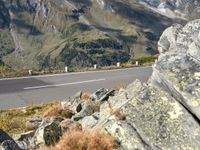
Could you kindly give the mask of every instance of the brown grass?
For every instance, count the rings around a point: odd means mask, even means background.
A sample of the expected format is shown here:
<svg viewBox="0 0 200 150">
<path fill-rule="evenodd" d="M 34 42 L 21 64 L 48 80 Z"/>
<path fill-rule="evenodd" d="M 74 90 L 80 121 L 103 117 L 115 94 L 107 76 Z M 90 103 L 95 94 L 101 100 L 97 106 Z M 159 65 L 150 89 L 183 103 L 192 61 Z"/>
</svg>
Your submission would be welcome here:
<svg viewBox="0 0 200 150">
<path fill-rule="evenodd" d="M 81 100 L 89 100 L 91 95 L 90 93 L 83 93 L 81 97 Z"/>
<path fill-rule="evenodd" d="M 120 120 L 126 120 L 126 115 L 122 112 L 118 110 L 119 111 L 114 111 L 113 113 L 116 118 Z"/>
<path fill-rule="evenodd" d="M 121 89 L 126 89 L 128 85 L 128 84 L 124 82 L 120 82 L 122 83 L 119 83 L 115 89 L 115 90 L 119 91 Z"/>
<path fill-rule="evenodd" d="M 44 148 L 39 149 L 42 150 L 117 150 L 116 145 L 114 138 L 109 135 L 102 133 L 98 131 L 93 131 L 95 132 L 89 131 L 72 131 L 74 132 L 69 132 L 63 136 L 59 143 L 54 147 Z"/>
<path fill-rule="evenodd" d="M 29 131 L 29 129 L 27 129 L 25 124 L 27 120 L 35 116 L 41 116 L 45 111 L 51 107 L 54 107 L 54 105 L 57 105 L 57 102 L 53 102 L 55 103 L 44 104 L 35 106 L 30 106 L 26 108 L 25 107 L 25 111 L 20 110 L 22 109 L 4 110 L 0 110 L 0 128 L 4 130 L 6 132 L 11 136 L 14 134 L 16 134 L 24 132 Z"/>
<path fill-rule="evenodd" d="M 58 117 L 71 118 L 73 114 L 71 110 L 67 109 L 62 109 L 61 105 L 60 104 L 56 104 L 58 105 L 55 105 L 47 110 L 48 111 L 44 112 L 43 117 L 47 118 L 54 117 Z"/>
<path fill-rule="evenodd" d="M 123 112 L 119 110 L 115 110 L 112 108 L 110 104 L 109 105 L 110 113 L 115 116 L 118 120 L 123 120 L 121 121 L 126 120 L 126 114 Z"/>
</svg>

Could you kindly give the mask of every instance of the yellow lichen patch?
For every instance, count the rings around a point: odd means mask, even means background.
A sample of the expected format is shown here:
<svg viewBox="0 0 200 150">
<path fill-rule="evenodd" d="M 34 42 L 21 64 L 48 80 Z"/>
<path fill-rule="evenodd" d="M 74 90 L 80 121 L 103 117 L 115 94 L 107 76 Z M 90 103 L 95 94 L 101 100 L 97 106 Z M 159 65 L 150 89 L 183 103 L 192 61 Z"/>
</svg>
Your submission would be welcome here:
<svg viewBox="0 0 200 150">
<path fill-rule="evenodd" d="M 181 146 L 181 148 L 179 149 L 184 150 L 197 150 L 193 147 L 187 146 Z"/>
<path fill-rule="evenodd" d="M 198 89 L 195 89 L 195 91 L 200 92 L 200 88 L 196 88 Z"/>
<path fill-rule="evenodd" d="M 197 99 L 195 98 L 193 98 L 192 101 L 192 106 L 197 107 L 199 106 L 199 103 Z"/>
<path fill-rule="evenodd" d="M 200 72 L 195 72 L 194 75 L 197 80 L 200 80 Z"/>
<path fill-rule="evenodd" d="M 136 99 L 133 99 L 132 98 L 131 103 L 133 107 L 137 106 L 137 102 Z"/>
<path fill-rule="evenodd" d="M 194 132 L 195 137 L 196 136 L 199 136 L 200 134 L 200 128 L 196 128 Z"/>
<path fill-rule="evenodd" d="M 166 97 L 162 97 L 160 98 L 164 101 L 168 101 L 168 98 Z"/>
<path fill-rule="evenodd" d="M 173 108 L 173 110 L 167 113 L 169 114 L 171 119 L 176 119 L 181 115 L 183 114 L 182 109 L 179 105 L 179 104 L 175 102 L 176 103 L 170 103 Z"/>
<path fill-rule="evenodd" d="M 174 77 L 175 75 L 176 74 L 172 72 L 168 70 L 168 72 L 167 70 L 165 74 L 169 77 Z"/>
</svg>

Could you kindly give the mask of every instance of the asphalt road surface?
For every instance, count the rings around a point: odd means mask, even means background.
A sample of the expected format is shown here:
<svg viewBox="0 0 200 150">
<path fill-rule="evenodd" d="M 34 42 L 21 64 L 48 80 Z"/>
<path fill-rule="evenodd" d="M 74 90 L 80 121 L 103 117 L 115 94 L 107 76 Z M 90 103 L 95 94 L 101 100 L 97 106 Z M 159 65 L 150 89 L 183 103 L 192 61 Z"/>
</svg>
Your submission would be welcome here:
<svg viewBox="0 0 200 150">
<path fill-rule="evenodd" d="M 140 79 L 142 82 L 146 82 L 150 76 L 152 72 L 152 67 L 142 67 L 138 68 L 133 68 L 123 69 L 104 71 L 87 72 L 75 73 L 68 73 L 56 75 L 50 75 L 30 77 L 26 77 L 6 79 L 0 79 L 0 109 L 14 108 L 19 107 L 23 107 L 28 105 L 54 101 L 59 100 L 63 100 L 73 95 L 79 91 L 88 92 L 93 92 L 103 87 L 105 88 L 112 89 L 117 87 L 122 84 L 130 83 L 136 79 Z"/>
</svg>

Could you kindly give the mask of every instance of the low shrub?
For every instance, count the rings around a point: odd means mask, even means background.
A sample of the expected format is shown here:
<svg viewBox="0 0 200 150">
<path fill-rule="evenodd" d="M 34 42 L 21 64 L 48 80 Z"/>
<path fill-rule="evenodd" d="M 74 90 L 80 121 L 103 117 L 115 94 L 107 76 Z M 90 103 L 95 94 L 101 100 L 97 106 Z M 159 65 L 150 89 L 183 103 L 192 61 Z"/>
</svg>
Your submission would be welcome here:
<svg viewBox="0 0 200 150">
<path fill-rule="evenodd" d="M 71 110 L 67 109 L 62 109 L 61 105 L 59 104 L 57 105 L 56 105 L 50 108 L 45 112 L 44 111 L 43 117 L 48 118 L 52 117 L 56 117 L 71 118 L 73 116 L 73 112 Z"/>
<path fill-rule="evenodd" d="M 50 147 L 42 148 L 39 150 L 117 150 L 117 146 L 115 141 L 113 137 L 109 135 L 102 133 L 98 131 L 72 131 L 74 132 L 69 132 L 62 137 L 60 141 L 55 147 Z"/>
</svg>

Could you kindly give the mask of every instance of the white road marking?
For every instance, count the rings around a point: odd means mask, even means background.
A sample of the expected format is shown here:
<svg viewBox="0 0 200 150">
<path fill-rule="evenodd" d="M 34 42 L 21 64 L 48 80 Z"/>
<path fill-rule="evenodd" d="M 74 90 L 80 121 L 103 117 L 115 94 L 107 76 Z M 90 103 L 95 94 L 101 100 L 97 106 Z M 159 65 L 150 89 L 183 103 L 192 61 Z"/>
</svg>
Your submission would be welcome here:
<svg viewBox="0 0 200 150">
<path fill-rule="evenodd" d="M 87 83 L 97 82 L 107 80 L 105 79 L 96 79 L 92 80 L 89 80 L 76 82 L 66 83 L 61 84 L 49 85 L 39 86 L 31 87 L 27 87 L 23 89 L 25 90 L 40 89 L 42 88 L 57 87 L 69 85 L 73 85 Z"/>
<path fill-rule="evenodd" d="M 4 78 L 0 79 L 0 81 L 7 80 L 15 80 L 24 79 L 28 79 L 37 78 L 35 79 L 40 78 L 45 78 L 50 77 L 61 76 L 76 75 L 81 74 L 94 73 L 109 72 L 113 72 L 127 70 L 136 69 L 140 69 L 144 68 L 142 69 L 149 68 L 153 68 L 150 66 L 146 66 L 144 67 L 138 67 L 128 68 L 118 69 L 108 70 L 92 71 L 79 72 L 65 73 L 60 74 L 44 75 L 32 76 L 22 77 L 8 78 Z"/>
</svg>

